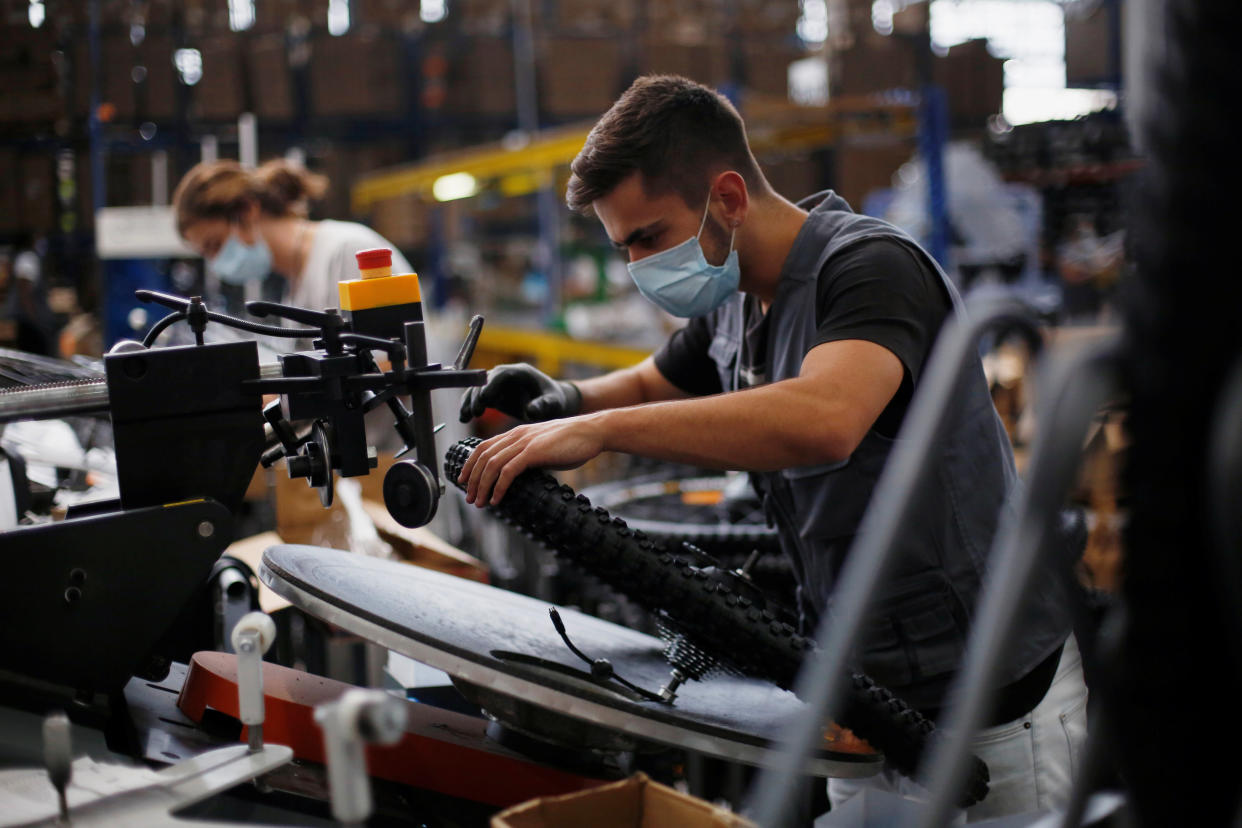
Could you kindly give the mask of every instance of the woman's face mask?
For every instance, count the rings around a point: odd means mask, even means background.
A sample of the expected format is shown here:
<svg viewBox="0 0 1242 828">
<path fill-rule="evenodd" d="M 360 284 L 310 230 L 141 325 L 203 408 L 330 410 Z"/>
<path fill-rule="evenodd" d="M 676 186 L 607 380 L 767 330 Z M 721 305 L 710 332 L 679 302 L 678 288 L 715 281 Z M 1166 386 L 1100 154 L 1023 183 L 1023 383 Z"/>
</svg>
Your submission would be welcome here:
<svg viewBox="0 0 1242 828">
<path fill-rule="evenodd" d="M 672 248 L 628 264 L 628 269 L 641 294 L 672 315 L 687 318 L 705 315 L 720 306 L 737 291 L 740 280 L 740 270 L 737 251 L 732 248 L 736 229 L 730 237 L 730 251 L 722 265 L 710 265 L 706 260 L 700 241 L 708 213 L 706 205 L 704 215 L 697 235 Z"/>
<path fill-rule="evenodd" d="M 271 252 L 261 236 L 256 235 L 256 241 L 249 245 L 241 241 L 235 228 L 217 254 L 208 261 L 209 268 L 223 281 L 230 284 L 239 285 L 266 277 L 271 269 Z"/>
</svg>

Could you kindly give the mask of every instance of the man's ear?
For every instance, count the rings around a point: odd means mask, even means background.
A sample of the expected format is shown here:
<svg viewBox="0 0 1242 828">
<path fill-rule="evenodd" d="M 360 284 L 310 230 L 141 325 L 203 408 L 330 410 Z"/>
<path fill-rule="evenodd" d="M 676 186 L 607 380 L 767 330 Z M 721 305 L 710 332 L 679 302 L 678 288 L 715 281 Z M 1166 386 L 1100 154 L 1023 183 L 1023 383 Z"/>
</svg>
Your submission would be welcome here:
<svg viewBox="0 0 1242 828">
<path fill-rule="evenodd" d="M 714 212 L 718 220 L 722 221 L 727 228 L 733 229 L 744 223 L 749 207 L 749 195 L 745 180 L 737 171 L 728 170 L 716 175 L 711 186 L 711 200 L 721 205 Z"/>
</svg>

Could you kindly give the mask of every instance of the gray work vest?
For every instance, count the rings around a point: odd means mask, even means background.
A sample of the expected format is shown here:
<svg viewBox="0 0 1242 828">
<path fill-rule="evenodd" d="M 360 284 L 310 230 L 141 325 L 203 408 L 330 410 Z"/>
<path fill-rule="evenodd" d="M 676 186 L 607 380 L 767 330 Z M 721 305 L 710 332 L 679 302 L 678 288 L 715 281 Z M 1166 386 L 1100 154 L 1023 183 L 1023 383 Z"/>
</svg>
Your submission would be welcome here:
<svg viewBox="0 0 1242 828">
<path fill-rule="evenodd" d="M 1008 437 L 996 413 L 980 364 L 976 361 L 957 399 L 947 439 L 937 452 L 918 513 L 902 533 L 896 562 L 877 600 L 859 656 L 862 670 L 919 709 L 939 707 L 951 676 L 961 660 L 990 545 L 1017 478 Z M 894 442 L 872 429 L 849 458 L 841 462 L 751 474 L 799 583 L 799 604 L 810 633 L 821 613 L 832 608 L 832 588 Z M 961 305 L 956 290 L 937 264 L 904 232 L 880 220 L 853 213 L 843 199 L 828 190 L 804 201 L 800 206 L 814 205 L 785 261 L 776 295 L 769 309 L 766 375 L 770 383 L 798 376 L 804 356 L 816 344 L 816 283 L 828 260 L 846 248 L 866 239 L 889 238 L 904 244 L 938 273 L 955 308 Z M 1019 639 L 1002 670 L 1001 685 L 1020 679 L 1064 642 L 1070 627 L 1067 598 L 1056 579 L 1045 578 L 1022 613 Z M 713 332 L 709 350 L 724 389 L 736 390 L 744 328 L 743 297 L 740 293 L 708 319 Z"/>
</svg>

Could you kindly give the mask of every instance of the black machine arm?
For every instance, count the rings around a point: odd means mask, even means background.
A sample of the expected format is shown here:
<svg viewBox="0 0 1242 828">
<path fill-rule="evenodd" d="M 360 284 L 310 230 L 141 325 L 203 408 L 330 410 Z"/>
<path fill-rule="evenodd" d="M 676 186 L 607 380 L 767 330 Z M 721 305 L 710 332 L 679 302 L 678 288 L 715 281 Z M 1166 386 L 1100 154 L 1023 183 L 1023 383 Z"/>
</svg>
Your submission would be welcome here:
<svg viewBox="0 0 1242 828">
<path fill-rule="evenodd" d="M 442 493 L 429 392 L 437 388 L 482 385 L 486 372 L 466 369 L 481 320 L 476 320 L 452 369 L 429 362 L 419 304 L 383 308 L 379 322 L 371 316 L 252 302 L 250 312 L 289 320 L 308 327 L 282 328 L 210 311 L 201 299 L 143 290 L 137 298 L 169 309 L 142 342 L 121 342 L 104 358 L 104 377 L 0 392 L 0 422 L 106 412 L 112 420 L 120 498 L 73 507 L 64 521 L 17 528 L 0 536 L 11 570 L 0 586 L 0 637 L 0 691 L 29 695 L 35 707 L 44 704 L 49 692 L 86 701 L 116 697 L 127 679 L 173 652 L 188 655 L 181 643 L 153 645 L 183 631 L 177 619 L 186 606 L 207 593 L 207 575 L 232 537 L 232 520 L 257 465 L 284 457 L 290 476 L 307 478 L 325 505 L 331 503 L 333 475 L 366 475 L 377 461 L 367 442 L 363 416 L 368 410 L 387 405 L 412 458 L 395 463 L 384 479 L 385 501 L 396 519 L 410 527 L 430 522 Z M 205 342 L 204 331 L 212 323 L 265 336 L 313 340 L 314 348 L 281 355 L 278 365 L 261 365 L 255 341 Z M 151 348 L 163 331 L 185 321 L 194 333 L 194 345 Z M 264 435 L 265 423 L 272 431 L 274 446 Z M 47 630 L 49 635 L 29 636 L 28 630 Z M 381 371 L 375 352 L 389 363 Z"/>
<path fill-rule="evenodd" d="M 320 311 L 263 301 L 247 302 L 247 310 L 258 318 L 275 317 L 309 327 L 287 328 L 255 323 L 207 310 L 199 297 L 186 298 L 153 291 L 138 291 L 138 298 L 166 306 L 175 312 L 156 325 L 148 339 L 152 341 L 161 329 L 185 318 L 191 325 L 200 344 L 208 320 L 257 334 L 314 340 L 315 349 L 280 356 L 280 376 L 252 376 L 241 381 L 246 392 L 255 395 L 279 395 L 279 405 L 267 405 L 262 415 L 279 441 L 255 460 L 266 466 L 285 456 L 290 475 L 304 477 L 319 489 L 324 505 L 331 505 L 331 475 L 355 476 L 365 474 L 375 465 L 375 455 L 366 443 L 363 415 L 377 406 L 387 405 L 406 447 L 402 454 L 413 451 L 419 470 L 397 469 L 392 487 L 396 500 L 388 505 L 396 518 L 405 525 L 422 525 L 432 518 L 442 487 L 438 479 L 429 391 L 440 387 L 466 387 L 483 383 L 484 372 L 465 370 L 483 320 L 477 316 L 452 369 L 428 362 L 422 319 L 404 322 L 402 338 L 379 336 L 375 330 L 361 330 L 335 308 Z M 372 352 L 382 351 L 390 364 L 388 370 L 380 371 Z M 296 435 L 291 422 L 310 421 L 313 426 Z M 401 404 L 403 395 L 411 398 L 413 411 Z M 416 502 L 421 505 L 411 513 L 409 503 Z"/>
</svg>

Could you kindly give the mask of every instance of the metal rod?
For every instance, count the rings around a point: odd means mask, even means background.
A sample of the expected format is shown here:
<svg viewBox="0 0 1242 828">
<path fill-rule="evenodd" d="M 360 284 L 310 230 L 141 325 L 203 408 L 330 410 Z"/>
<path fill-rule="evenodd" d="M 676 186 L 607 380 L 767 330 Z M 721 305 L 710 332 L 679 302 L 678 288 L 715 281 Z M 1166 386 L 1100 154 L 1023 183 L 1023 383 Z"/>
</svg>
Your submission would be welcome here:
<svg viewBox="0 0 1242 828">
<path fill-rule="evenodd" d="M 1242 548 L 1242 515 L 1237 508 L 1242 501 L 1242 360 L 1238 360 L 1235 365 L 1220 396 L 1211 432 L 1211 448 L 1208 452 L 1208 494 L 1215 542 L 1210 544 L 1209 558 L 1213 566 L 1218 600 L 1229 627 L 1227 635 L 1233 648 L 1235 669 L 1242 668 L 1242 614 L 1236 610 L 1242 603 L 1242 564 L 1239 553 Z"/>
<path fill-rule="evenodd" d="M 484 317 L 476 314 L 471 320 L 468 332 L 453 364 L 454 370 L 462 370 L 467 368 L 478 342 L 484 322 Z"/>
<path fill-rule="evenodd" d="M 946 323 L 934 347 L 924 379 L 917 388 L 896 445 L 884 468 L 834 591 L 835 612 L 825 613 L 814 636 L 823 647 L 803 665 L 793 690 L 807 705 L 806 712 L 783 727 L 775 762 L 761 770 L 751 788 L 746 809 L 760 826 L 780 826 L 786 817 L 802 764 L 822 732 L 821 723 L 832 718 L 839 708 L 848 675 L 849 654 L 862 629 L 864 617 L 895 553 L 901 529 L 909 523 L 931 468 L 931 456 L 942 444 L 949 425 L 949 413 L 958 399 L 958 388 L 968 369 L 978 366 L 977 341 L 988 330 L 1010 325 L 1027 337 L 1033 353 L 1043 345 L 1031 309 L 1011 296 L 971 301 Z"/>
<path fill-rule="evenodd" d="M 101 378 L 77 380 L 0 390 L 0 423 L 22 420 L 56 419 L 68 416 L 108 412 L 109 398 L 106 380 Z M 277 362 L 260 365 L 260 379 L 281 378 L 281 367 Z"/>
<path fill-rule="evenodd" d="M 949 707 L 940 729 L 942 736 L 921 764 L 920 780 L 931 794 L 918 825 L 925 828 L 947 824 L 968 770 L 972 738 L 985 721 L 1001 665 L 1017 631 L 1016 621 L 1041 557 L 1048 556 L 1049 542 L 1067 493 L 1074 482 L 1081 461 L 1083 441 L 1096 414 L 1120 386 L 1116 344 L 1111 341 L 1048 366 L 1050 378 L 1026 483 L 1020 493 L 1017 509 L 1004 520 L 994 540 L 981 597 L 962 668 L 956 673 L 948 695 Z M 1066 562 L 1046 559 L 1046 570 L 1058 575 Z"/>
<path fill-rule="evenodd" d="M 109 400 L 105 379 L 99 378 L 73 381 L 0 391 L 0 422 L 33 419 L 50 419 L 73 415 L 94 413 L 107 411 Z"/>
</svg>

